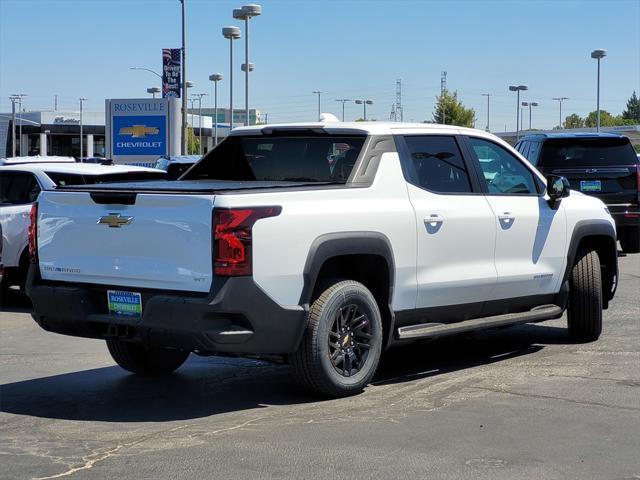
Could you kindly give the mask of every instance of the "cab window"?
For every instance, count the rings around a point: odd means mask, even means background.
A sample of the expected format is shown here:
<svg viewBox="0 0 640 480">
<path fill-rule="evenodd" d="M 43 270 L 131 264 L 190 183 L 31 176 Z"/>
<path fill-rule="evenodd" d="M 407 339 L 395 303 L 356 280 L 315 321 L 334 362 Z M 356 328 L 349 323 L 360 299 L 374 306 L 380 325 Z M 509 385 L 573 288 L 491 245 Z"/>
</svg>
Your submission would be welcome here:
<svg viewBox="0 0 640 480">
<path fill-rule="evenodd" d="M 35 202 L 40 192 L 40 188 L 37 181 L 32 173 L 26 172 L 5 172 L 0 173 L 0 204 L 5 205 L 20 205 L 29 204 Z"/>
</svg>

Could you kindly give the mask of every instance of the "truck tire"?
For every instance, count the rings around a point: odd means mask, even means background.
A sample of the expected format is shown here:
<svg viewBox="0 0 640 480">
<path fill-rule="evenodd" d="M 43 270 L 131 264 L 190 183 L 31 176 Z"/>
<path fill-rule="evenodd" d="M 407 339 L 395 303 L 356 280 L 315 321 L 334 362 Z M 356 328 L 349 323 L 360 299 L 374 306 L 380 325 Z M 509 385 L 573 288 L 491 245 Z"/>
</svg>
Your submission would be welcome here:
<svg viewBox="0 0 640 480">
<path fill-rule="evenodd" d="M 124 369 L 133 373 L 144 375 L 158 375 L 171 373 L 177 369 L 185 362 L 188 357 L 190 352 L 181 350 L 151 347 L 116 339 L 107 339 L 106 342 L 109 352 L 117 364 Z"/>
<path fill-rule="evenodd" d="M 619 238 L 622 249 L 625 253 L 640 253 L 640 227 L 626 227 L 620 230 Z"/>
<path fill-rule="evenodd" d="M 334 283 L 326 288 L 312 304 L 307 319 L 307 326 L 298 350 L 290 356 L 290 362 L 294 376 L 297 382 L 307 389 L 320 394 L 333 397 L 347 396 L 360 392 L 372 379 L 376 371 L 381 354 L 383 333 L 381 315 L 375 299 L 369 290 L 362 284 L 354 281 L 346 280 Z"/>
<path fill-rule="evenodd" d="M 568 310 L 568 327 L 570 338 L 581 341 L 594 341 L 598 339 L 602 330 L 602 308 L 603 304 L 601 282 L 601 273 L 599 257 L 595 250 L 580 250 L 578 254 L 569 279 L 570 287 Z"/>
</svg>

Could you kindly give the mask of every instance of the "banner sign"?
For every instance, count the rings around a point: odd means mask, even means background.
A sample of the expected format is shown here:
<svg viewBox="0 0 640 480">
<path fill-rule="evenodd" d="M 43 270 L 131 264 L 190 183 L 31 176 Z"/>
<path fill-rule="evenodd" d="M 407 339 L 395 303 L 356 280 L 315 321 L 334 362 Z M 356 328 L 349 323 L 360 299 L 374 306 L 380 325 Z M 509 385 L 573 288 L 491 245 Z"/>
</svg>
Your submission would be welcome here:
<svg viewBox="0 0 640 480">
<path fill-rule="evenodd" d="M 126 116 L 113 116 L 112 123 L 113 146 L 112 155 L 125 155 L 129 156 L 150 155 L 163 155 L 167 153 L 166 116 L 162 115 L 151 116 L 149 115 L 130 115 Z"/>
<path fill-rule="evenodd" d="M 163 49 L 162 61 L 163 66 L 162 93 L 162 98 L 180 98 L 181 76 L 181 49 Z"/>
</svg>

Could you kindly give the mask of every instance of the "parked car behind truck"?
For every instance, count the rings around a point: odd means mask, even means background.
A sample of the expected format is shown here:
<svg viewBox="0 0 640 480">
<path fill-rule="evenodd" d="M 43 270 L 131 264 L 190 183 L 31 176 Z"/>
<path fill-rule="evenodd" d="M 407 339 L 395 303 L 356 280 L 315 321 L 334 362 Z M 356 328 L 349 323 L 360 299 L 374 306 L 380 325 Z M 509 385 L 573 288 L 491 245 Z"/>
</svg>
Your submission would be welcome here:
<svg viewBox="0 0 640 480">
<path fill-rule="evenodd" d="M 330 396 L 350 395 L 363 389 L 374 376 L 382 351 L 393 345 L 480 329 L 558 318 L 567 310 L 570 335 L 585 342 L 600 337 L 603 312 L 613 297 L 618 278 L 614 222 L 601 200 L 571 190 L 563 177 L 545 178 L 505 142 L 486 132 L 442 125 L 329 122 L 238 128 L 176 182 L 74 186 L 41 193 L 33 212 L 31 247 L 33 252 L 27 290 L 34 304 L 33 318 L 45 330 L 70 335 L 104 339 L 114 360 L 125 369 L 138 374 L 168 373 L 180 367 L 191 353 L 278 354 L 287 359 L 298 382 L 309 389 Z M 336 149 L 347 152 L 329 162 Z"/>
<path fill-rule="evenodd" d="M 605 133 L 579 133 L 573 134 L 559 133 L 557 134 L 534 134 L 523 137 L 516 146 L 517 150 L 526 157 L 545 175 L 552 174 L 565 176 L 569 181 L 572 189 L 600 198 L 608 207 L 616 223 L 618 236 L 623 250 L 628 253 L 640 253 L 640 161 L 628 138 L 621 135 Z"/>
</svg>

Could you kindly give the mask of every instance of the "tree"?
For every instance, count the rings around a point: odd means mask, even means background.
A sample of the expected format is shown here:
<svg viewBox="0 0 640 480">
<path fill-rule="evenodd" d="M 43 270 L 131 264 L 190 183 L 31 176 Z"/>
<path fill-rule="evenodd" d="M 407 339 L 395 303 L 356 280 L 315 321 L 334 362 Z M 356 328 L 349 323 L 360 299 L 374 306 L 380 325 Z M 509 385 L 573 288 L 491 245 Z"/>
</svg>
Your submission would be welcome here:
<svg viewBox="0 0 640 480">
<path fill-rule="evenodd" d="M 627 108 L 622 113 L 622 118 L 626 120 L 630 120 L 634 123 L 640 123 L 640 100 L 636 95 L 635 90 L 627 103 Z"/>
<path fill-rule="evenodd" d="M 474 127 L 475 123 L 475 110 L 466 108 L 458 99 L 457 92 L 450 93 L 448 90 L 445 90 L 441 96 L 436 97 L 436 104 L 433 116 L 434 123 L 460 126 L 465 127 Z"/>
<path fill-rule="evenodd" d="M 199 138 L 195 136 L 194 130 L 191 126 L 187 126 L 187 154 L 198 154 L 200 150 L 200 145 Z"/>
<path fill-rule="evenodd" d="M 634 120 L 628 120 L 624 119 L 621 115 L 615 116 L 611 115 L 608 111 L 604 110 L 600 110 L 600 125 L 603 127 L 621 126 L 622 125 L 633 124 Z M 589 113 L 585 120 L 585 127 L 596 127 L 597 121 L 597 113 L 598 112 L 594 111 Z"/>
<path fill-rule="evenodd" d="M 584 126 L 584 119 L 583 119 L 578 115 L 574 113 L 565 118 L 564 127 L 565 128 L 569 129 L 570 128 L 583 128 Z"/>
</svg>

